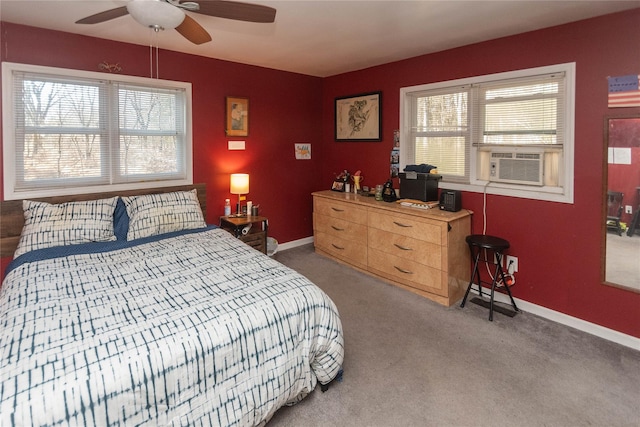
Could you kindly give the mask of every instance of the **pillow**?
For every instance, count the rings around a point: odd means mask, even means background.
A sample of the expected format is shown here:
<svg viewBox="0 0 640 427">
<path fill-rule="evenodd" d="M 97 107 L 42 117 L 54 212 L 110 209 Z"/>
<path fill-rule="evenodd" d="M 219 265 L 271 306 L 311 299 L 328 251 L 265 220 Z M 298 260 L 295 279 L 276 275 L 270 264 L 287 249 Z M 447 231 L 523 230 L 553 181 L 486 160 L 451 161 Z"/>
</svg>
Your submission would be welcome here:
<svg viewBox="0 0 640 427">
<path fill-rule="evenodd" d="M 132 240 L 177 231 L 206 227 L 196 190 L 177 192 L 126 197 L 122 197 L 129 219 L 129 227 L 126 240 Z"/>
<path fill-rule="evenodd" d="M 116 240 L 114 233 L 113 217 L 118 197 L 113 198 L 57 204 L 26 200 L 22 201 L 25 221 L 17 248 L 14 257 L 37 249 L 86 243 L 111 241 Z"/>
<path fill-rule="evenodd" d="M 129 225 L 129 218 L 127 214 L 126 207 L 122 199 L 123 198 L 118 198 L 114 214 L 114 233 L 117 239 L 118 240 L 127 241 L 127 236 Z"/>
</svg>

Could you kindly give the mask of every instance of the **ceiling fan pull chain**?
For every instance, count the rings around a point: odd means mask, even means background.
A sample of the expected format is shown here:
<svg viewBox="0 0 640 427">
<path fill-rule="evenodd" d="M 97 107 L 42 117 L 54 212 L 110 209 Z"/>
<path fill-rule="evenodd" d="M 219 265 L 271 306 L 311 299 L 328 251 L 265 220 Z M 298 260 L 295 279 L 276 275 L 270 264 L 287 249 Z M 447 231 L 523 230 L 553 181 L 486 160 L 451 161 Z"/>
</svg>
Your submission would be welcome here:
<svg viewBox="0 0 640 427">
<path fill-rule="evenodd" d="M 150 78 L 153 78 L 153 36 L 151 32 L 149 34 L 149 55 L 150 63 L 149 61 L 150 69 Z"/>
<path fill-rule="evenodd" d="M 150 78 L 153 78 L 153 51 L 151 43 L 150 42 L 149 48 L 150 48 L 149 52 L 150 64 Z"/>
<path fill-rule="evenodd" d="M 156 26 L 157 27 L 150 27 L 149 51 L 150 65 L 150 78 L 154 78 L 154 47 L 155 49 L 155 78 L 159 80 L 159 47 L 158 34 L 161 28 Z"/>
</svg>

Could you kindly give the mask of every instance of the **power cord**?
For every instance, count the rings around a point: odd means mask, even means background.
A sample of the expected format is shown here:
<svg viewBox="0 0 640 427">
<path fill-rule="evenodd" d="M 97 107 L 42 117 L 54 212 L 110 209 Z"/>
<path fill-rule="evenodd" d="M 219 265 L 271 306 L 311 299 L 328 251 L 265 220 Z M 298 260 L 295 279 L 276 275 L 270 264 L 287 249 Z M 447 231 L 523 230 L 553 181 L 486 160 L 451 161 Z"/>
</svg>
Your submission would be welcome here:
<svg viewBox="0 0 640 427">
<path fill-rule="evenodd" d="M 510 268 L 514 261 L 511 261 L 507 267 L 505 273 L 503 269 L 504 277 L 507 287 L 508 285 L 510 287 L 516 284 L 516 279 L 514 274 L 510 273 Z M 484 249 L 485 253 L 484 254 L 485 265 L 489 276 L 493 283 L 494 277 L 491 271 L 487 255 L 487 251 L 488 250 Z M 499 277 L 496 282 L 496 287 L 504 287 L 505 283 L 503 283 L 502 277 Z"/>
<path fill-rule="evenodd" d="M 483 235 L 486 235 L 486 226 L 487 220 L 486 216 L 487 196 L 487 188 L 490 183 L 488 180 L 484 186 L 483 193 Z"/>
<path fill-rule="evenodd" d="M 487 181 L 484 186 L 483 191 L 483 235 L 486 235 L 486 231 L 487 217 L 486 213 L 487 201 L 487 187 L 492 183 L 489 181 Z M 511 286 L 515 285 L 516 281 L 515 277 L 510 271 L 511 264 L 513 264 L 512 260 L 507 267 L 507 271 L 504 275 L 506 286 Z M 489 266 L 489 263 L 487 254 L 487 250 L 485 248 L 485 255 L 484 253 L 485 264 L 488 274 L 493 282 L 494 277 Z M 505 283 L 503 283 L 502 278 L 499 278 L 496 284 L 499 287 L 504 287 Z"/>
</svg>

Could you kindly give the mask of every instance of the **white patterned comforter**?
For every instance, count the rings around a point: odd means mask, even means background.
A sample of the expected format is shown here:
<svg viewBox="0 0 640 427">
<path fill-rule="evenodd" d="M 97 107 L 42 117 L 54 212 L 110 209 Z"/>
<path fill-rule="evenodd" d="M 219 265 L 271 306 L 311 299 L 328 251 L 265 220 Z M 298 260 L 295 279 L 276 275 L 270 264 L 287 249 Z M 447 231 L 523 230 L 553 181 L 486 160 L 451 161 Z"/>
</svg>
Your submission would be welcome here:
<svg viewBox="0 0 640 427">
<path fill-rule="evenodd" d="M 344 356 L 341 324 L 335 305 L 323 292 L 303 276 L 247 246 L 219 228 L 193 234 L 188 234 L 111 252 L 68 256 L 23 264 L 7 275 L 0 293 L 0 425 L 243 425 L 264 425 L 279 407 L 300 400 L 320 382 L 327 383 L 338 375 Z"/>
</svg>

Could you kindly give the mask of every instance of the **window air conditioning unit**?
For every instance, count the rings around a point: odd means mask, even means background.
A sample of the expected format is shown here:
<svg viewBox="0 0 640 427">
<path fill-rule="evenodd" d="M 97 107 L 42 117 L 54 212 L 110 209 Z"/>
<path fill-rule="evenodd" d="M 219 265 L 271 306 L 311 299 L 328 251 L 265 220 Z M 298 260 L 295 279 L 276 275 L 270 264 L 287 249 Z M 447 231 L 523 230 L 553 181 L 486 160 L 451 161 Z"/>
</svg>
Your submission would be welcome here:
<svg viewBox="0 0 640 427">
<path fill-rule="evenodd" d="M 543 152 L 494 151 L 491 151 L 490 162 L 489 181 L 517 184 L 534 185 L 543 186 Z"/>
</svg>

